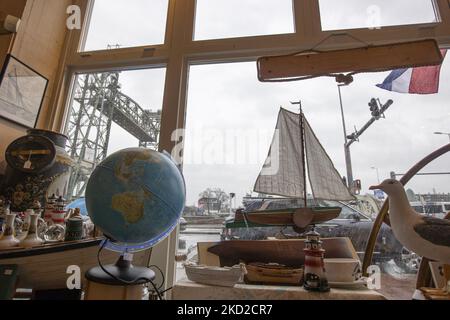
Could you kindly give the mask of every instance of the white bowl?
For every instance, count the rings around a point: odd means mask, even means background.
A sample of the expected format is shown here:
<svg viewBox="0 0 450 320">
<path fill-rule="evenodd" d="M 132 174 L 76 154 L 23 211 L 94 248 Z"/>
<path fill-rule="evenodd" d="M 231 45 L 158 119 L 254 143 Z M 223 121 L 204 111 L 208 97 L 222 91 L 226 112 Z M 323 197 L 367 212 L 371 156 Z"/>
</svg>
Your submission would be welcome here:
<svg viewBox="0 0 450 320">
<path fill-rule="evenodd" d="M 332 259 L 324 259 L 324 262 L 326 273 L 327 278 L 329 282 L 344 283 L 352 283 L 356 281 L 361 278 L 361 264 L 359 260 L 355 259 L 334 258 Z"/>
</svg>

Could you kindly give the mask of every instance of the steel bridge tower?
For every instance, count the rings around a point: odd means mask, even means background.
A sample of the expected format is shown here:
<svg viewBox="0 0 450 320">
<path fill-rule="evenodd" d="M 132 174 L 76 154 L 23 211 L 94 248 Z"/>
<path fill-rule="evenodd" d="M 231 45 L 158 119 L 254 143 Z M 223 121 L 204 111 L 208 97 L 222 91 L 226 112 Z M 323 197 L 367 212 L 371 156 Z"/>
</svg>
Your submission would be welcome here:
<svg viewBox="0 0 450 320">
<path fill-rule="evenodd" d="M 71 199 L 83 196 L 89 176 L 98 163 L 106 158 L 110 137 L 112 123 L 115 123 L 139 140 L 139 146 L 157 150 L 159 141 L 161 113 L 143 109 L 136 101 L 121 92 L 121 87 L 119 81 L 119 72 L 109 72 L 105 73 L 87 74 L 77 76 L 72 98 L 72 104 L 65 132 L 69 138 L 67 149 L 75 163 L 69 184 L 67 199 Z"/>
</svg>

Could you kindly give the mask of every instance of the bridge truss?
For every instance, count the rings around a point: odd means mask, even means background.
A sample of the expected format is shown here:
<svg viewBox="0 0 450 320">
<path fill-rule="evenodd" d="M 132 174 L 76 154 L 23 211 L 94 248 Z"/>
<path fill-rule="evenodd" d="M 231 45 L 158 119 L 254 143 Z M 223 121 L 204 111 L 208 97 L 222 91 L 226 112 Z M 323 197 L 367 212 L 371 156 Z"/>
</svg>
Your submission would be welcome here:
<svg viewBox="0 0 450 320">
<path fill-rule="evenodd" d="M 69 117 L 66 127 L 66 133 L 69 138 L 67 149 L 70 155 L 75 162 L 68 188 L 68 199 L 78 198 L 84 195 L 87 182 L 92 171 L 100 162 L 106 158 L 109 144 L 112 124 L 114 122 L 137 139 L 140 147 L 157 150 L 159 141 L 161 113 L 143 109 L 138 103 L 128 96 L 121 92 L 121 87 L 119 81 L 119 72 L 99 73 L 78 75 L 73 94 Z"/>
</svg>

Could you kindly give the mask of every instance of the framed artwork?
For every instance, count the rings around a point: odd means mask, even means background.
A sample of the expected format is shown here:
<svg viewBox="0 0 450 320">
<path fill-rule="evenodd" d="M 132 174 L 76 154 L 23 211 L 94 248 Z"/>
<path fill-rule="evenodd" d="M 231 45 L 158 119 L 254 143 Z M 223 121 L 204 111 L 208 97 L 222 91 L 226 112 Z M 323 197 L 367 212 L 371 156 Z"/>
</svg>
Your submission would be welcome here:
<svg viewBox="0 0 450 320">
<path fill-rule="evenodd" d="M 8 55 L 0 75 L 0 117 L 1 117 L 27 128 L 35 128 L 48 83 L 47 79 L 36 71 L 11 55 Z"/>
</svg>

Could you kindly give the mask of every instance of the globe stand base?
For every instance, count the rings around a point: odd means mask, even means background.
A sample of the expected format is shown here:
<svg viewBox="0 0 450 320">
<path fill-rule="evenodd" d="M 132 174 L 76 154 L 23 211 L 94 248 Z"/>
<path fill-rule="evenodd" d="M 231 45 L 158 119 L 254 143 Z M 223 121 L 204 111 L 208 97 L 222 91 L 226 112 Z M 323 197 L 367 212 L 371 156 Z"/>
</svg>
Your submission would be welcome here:
<svg viewBox="0 0 450 320">
<path fill-rule="evenodd" d="M 86 272 L 85 276 L 88 281 L 113 286 L 129 286 L 142 285 L 150 282 L 155 279 L 155 273 L 151 269 L 132 265 L 131 261 L 125 260 L 122 255 L 114 265 L 107 265 L 103 267 L 107 272 L 106 272 L 100 267 L 96 267 L 92 268 Z"/>
</svg>

